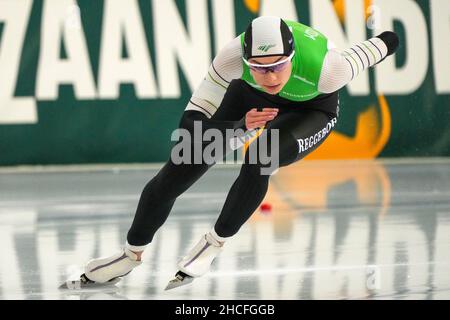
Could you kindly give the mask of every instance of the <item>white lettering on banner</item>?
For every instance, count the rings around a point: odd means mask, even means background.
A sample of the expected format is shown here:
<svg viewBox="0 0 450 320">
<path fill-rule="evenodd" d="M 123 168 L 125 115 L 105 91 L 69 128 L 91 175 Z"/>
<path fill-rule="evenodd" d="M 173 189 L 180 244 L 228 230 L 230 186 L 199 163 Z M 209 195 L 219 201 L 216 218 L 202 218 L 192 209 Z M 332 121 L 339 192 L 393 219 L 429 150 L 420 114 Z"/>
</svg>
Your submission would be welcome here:
<svg viewBox="0 0 450 320">
<path fill-rule="evenodd" d="M 260 15 L 262 16 L 266 15 L 277 16 L 289 20 L 298 21 L 298 19 L 295 2 L 294 0 L 279 0 L 275 1 L 261 0 L 261 6 Z"/>
<path fill-rule="evenodd" d="M 79 23 L 79 28 L 72 27 L 67 21 L 69 18 L 73 24 L 74 16 L 68 16 L 68 10 L 71 10 L 77 3 L 73 0 L 47 0 L 43 2 L 43 11 L 41 25 L 41 40 L 39 62 L 37 73 L 37 84 L 36 95 L 38 99 L 47 100 L 53 100 L 57 99 L 59 86 L 62 84 L 72 84 L 74 88 L 74 93 L 77 99 L 96 99 L 96 88 L 87 49 L 86 41 L 81 23 Z M 67 55 L 67 59 L 60 59 L 60 45 L 63 41 Z"/>
<path fill-rule="evenodd" d="M 233 0 L 212 1 L 213 30 L 209 30 L 207 0 L 187 0 L 185 4 L 187 13 L 186 20 L 182 19 L 174 0 L 168 1 L 152 0 L 153 24 L 148 31 L 154 34 L 156 62 L 153 66 L 141 16 L 151 12 L 140 12 L 138 0 L 131 0 L 125 7 L 121 1 L 105 0 L 100 43 L 98 84 L 96 88 L 93 69 L 88 54 L 85 32 L 82 27 L 80 15 L 87 14 L 80 11 L 74 0 L 47 0 L 43 2 L 40 50 L 36 75 L 25 75 L 29 77 L 36 76 L 36 99 L 56 101 L 60 84 L 73 84 L 76 99 L 117 99 L 120 93 L 120 83 L 132 83 L 135 87 L 136 95 L 139 99 L 180 98 L 179 65 L 191 90 L 195 89 L 206 73 L 211 60 L 211 45 L 217 52 L 235 36 L 235 9 Z M 386 94 L 410 94 L 422 86 L 432 60 L 436 94 L 450 94 L 450 37 L 450 5 L 448 1 L 430 0 L 430 30 L 419 5 L 414 0 L 374 0 L 370 11 L 376 21 L 370 22 L 374 35 L 393 28 L 394 21 L 401 22 L 406 33 L 400 45 L 406 49 L 406 61 L 403 66 L 396 66 L 392 56 L 375 67 L 375 84 L 378 92 Z M 33 124 L 38 122 L 36 100 L 32 97 L 14 97 L 20 66 L 21 56 L 30 54 L 22 50 L 33 1 L 1 0 L 0 5 L 0 22 L 3 26 L 0 44 L 0 124 Z M 364 6 L 364 0 L 353 1 L 345 0 L 345 32 L 340 23 L 331 0 L 311 0 L 309 4 L 312 25 L 327 35 L 340 48 L 347 48 L 353 44 L 367 39 Z M 291 0 L 281 2 L 261 1 L 260 14 L 279 15 L 288 19 L 298 20 L 295 2 Z M 347 86 L 350 95 L 354 96 L 370 94 L 369 72 L 363 72 Z M 122 42 L 126 45 L 128 57 L 121 57 Z M 60 58 L 61 42 L 66 50 L 67 58 Z M 214 32 L 215 44 L 210 43 L 210 32 Z M 428 44 L 428 33 L 432 38 L 432 49 Z M 433 60 L 429 58 L 431 48 Z M 156 78 L 154 67 L 158 74 Z"/>
<path fill-rule="evenodd" d="M 372 30 L 380 29 L 380 20 L 381 12 L 380 8 L 374 5 L 369 5 L 367 8 L 366 12 L 369 16 L 367 18 L 367 24 L 366 22 L 367 28 L 368 28 Z"/>
<path fill-rule="evenodd" d="M 179 76 L 177 70 L 177 61 L 183 70 L 192 92 L 198 86 L 204 77 L 211 62 L 208 17 L 208 13 L 206 0 L 188 0 L 185 2 L 187 15 L 187 29 L 183 25 L 183 21 L 181 18 L 174 1 L 168 1 L 152 0 L 155 41 L 155 48 L 157 56 L 157 67 L 161 98 L 179 98 L 180 94 L 180 89 Z"/>
<path fill-rule="evenodd" d="M 101 42 L 99 74 L 99 94 L 101 98 L 110 99 L 117 99 L 120 94 L 120 83 L 134 83 L 136 96 L 141 99 L 157 97 L 156 82 L 148 48 L 142 21 L 140 15 L 139 6 L 136 0 L 128 1 L 125 6 L 123 2 L 114 0 L 106 0 L 105 2 Z M 128 58 L 122 58 L 122 39 L 126 44 Z"/>
<path fill-rule="evenodd" d="M 376 85 L 377 91 L 386 94 L 410 94 L 417 90 L 422 84 L 427 74 L 429 63 L 429 51 L 427 25 L 424 17 L 418 4 L 412 0 L 375 0 L 374 4 L 381 8 L 380 22 L 381 30 L 393 30 L 395 20 L 401 22 L 407 36 L 402 41 L 402 47 L 406 48 L 406 59 L 405 63 L 401 68 L 397 68 L 393 58 L 387 59 L 377 66 L 375 70 L 376 76 Z"/>
<path fill-rule="evenodd" d="M 438 94 L 446 94 L 450 93 L 450 36 L 449 38 L 450 30 L 450 1 L 434 0 L 430 0 L 431 18 L 431 28 L 433 52 L 434 69 L 436 89 Z"/>
<path fill-rule="evenodd" d="M 345 29 L 347 32 L 345 33 L 337 16 L 332 2 L 328 0 L 310 0 L 310 14 L 312 27 L 323 33 L 339 48 L 345 49 L 350 47 L 355 44 L 367 40 L 365 18 L 364 1 L 360 0 L 345 0 Z M 369 72 L 364 72 L 352 80 L 347 86 L 349 93 L 355 96 L 362 96 L 370 94 L 369 76 Z"/>
<path fill-rule="evenodd" d="M 233 0 L 213 0 L 212 3 L 212 11 L 214 18 L 213 22 L 214 24 L 215 48 L 215 52 L 217 53 L 233 39 L 236 37 L 235 23 L 235 19 L 234 12 L 235 12 Z"/>
<path fill-rule="evenodd" d="M 20 60 L 26 31 L 27 24 L 31 12 L 32 0 L 15 1 L 17 0 L 7 0 L 5 1 L 0 1 L 0 23 L 3 23 L 3 29 L 0 46 L 0 124 L 16 124 L 20 123 L 25 124 L 32 124 L 37 122 L 37 109 L 35 99 L 30 97 L 14 97 L 14 93 L 18 76 Z"/>
</svg>

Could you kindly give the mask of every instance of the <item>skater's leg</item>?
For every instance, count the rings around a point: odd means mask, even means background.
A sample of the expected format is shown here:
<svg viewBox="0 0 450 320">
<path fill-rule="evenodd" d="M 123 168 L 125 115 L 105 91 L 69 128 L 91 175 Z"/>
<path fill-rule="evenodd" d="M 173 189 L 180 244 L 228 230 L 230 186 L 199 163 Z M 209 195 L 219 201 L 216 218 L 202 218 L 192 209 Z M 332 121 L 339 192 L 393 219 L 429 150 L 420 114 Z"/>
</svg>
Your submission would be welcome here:
<svg viewBox="0 0 450 320">
<path fill-rule="evenodd" d="M 210 143 L 196 140 L 191 144 L 191 160 L 189 165 L 185 163 L 177 165 L 170 159 L 160 171 L 145 187 L 142 193 L 132 225 L 127 236 L 127 247 L 139 256 L 145 246 L 151 242 L 155 233 L 166 220 L 175 202 L 176 198 L 184 192 L 204 174 L 212 165 L 204 163 L 203 154 L 203 150 Z M 236 82 L 229 89 L 223 102 L 218 110 L 209 120 L 214 121 L 213 123 L 202 123 L 203 130 L 216 125 L 225 138 L 226 134 L 219 125 L 221 123 L 228 123 L 241 119 L 245 114 L 246 109 L 236 110 L 234 99 L 238 96 L 242 85 Z M 179 124 L 180 128 L 184 129 L 190 132 L 194 139 L 197 139 L 194 134 L 193 123 L 204 118 L 198 112 L 188 111 L 183 116 Z M 229 147 L 227 141 L 224 140 L 224 149 L 225 154 L 232 151 Z M 202 163 L 196 165 L 194 159 L 202 159 Z M 194 155 L 200 151 L 200 154 Z"/>
<path fill-rule="evenodd" d="M 305 110 L 304 112 L 283 114 L 270 123 L 266 132 L 269 133 L 271 129 L 279 129 L 279 147 L 274 149 L 278 151 L 279 159 L 279 167 L 287 166 L 303 158 L 317 148 L 326 138 L 329 134 L 331 130 L 327 130 L 325 135 L 324 128 L 331 128 L 336 124 L 336 119 L 320 111 L 315 111 Z M 241 226 L 247 221 L 263 200 L 267 192 L 270 175 L 265 174 L 261 174 L 261 169 L 265 167 L 259 160 L 254 164 L 249 163 L 249 156 L 250 152 L 247 152 L 245 160 L 238 177 L 231 188 L 219 217 L 214 227 L 215 232 L 221 237 L 225 238 L 230 237 L 237 233 Z M 319 131 L 323 137 L 313 146 L 307 148 L 301 148 L 300 140 L 304 140 L 316 136 L 317 141 Z"/>
<path fill-rule="evenodd" d="M 266 137 L 269 146 L 265 148 L 273 152 L 270 156 L 278 155 L 278 166 L 263 164 L 262 159 L 251 159 L 250 155 L 255 154 L 248 150 L 239 175 L 230 190 L 221 213 L 213 229 L 201 238 L 197 245 L 178 263 L 178 267 L 182 274 L 170 282 L 168 288 L 172 288 L 183 284 L 184 280 L 190 277 L 199 277 L 208 271 L 213 261 L 222 250 L 224 242 L 230 237 L 237 233 L 240 228 L 256 209 L 264 198 L 268 188 L 270 173 L 279 167 L 286 166 L 301 159 L 318 147 L 319 142 L 307 150 L 300 150 L 298 139 L 303 139 L 312 136 L 324 128 L 333 120 L 326 114 L 320 111 L 309 111 L 288 113 L 281 115 L 269 124 L 268 129 L 264 134 L 269 133 L 271 129 L 279 129 L 279 140 L 275 139 L 269 134 Z M 261 135 L 250 147 L 254 146 L 258 143 L 265 141 Z M 322 141 L 328 136 L 329 132 L 323 137 Z"/>
<path fill-rule="evenodd" d="M 208 170 L 210 166 L 206 164 L 183 164 L 175 165 L 170 159 L 159 172 L 145 187 L 142 192 L 133 222 L 127 236 L 128 247 L 134 251 L 138 251 L 151 242 L 155 233 L 166 220 L 175 202 L 176 198 L 184 192 Z"/>
<path fill-rule="evenodd" d="M 137 266 L 141 264 L 141 256 L 146 244 L 150 243 L 156 231 L 165 221 L 177 197 L 185 191 L 208 170 L 211 165 L 203 164 L 182 164 L 176 165 L 170 159 L 153 179 L 145 186 L 141 196 L 133 223 L 128 233 L 127 243 L 124 249 L 113 256 L 102 258 L 93 259 L 85 266 L 85 274 L 88 279 L 100 283 L 104 283 L 109 281 L 114 278 L 124 276 Z"/>
<path fill-rule="evenodd" d="M 112 256 L 94 259 L 89 262 L 85 268 L 85 275 L 88 280 L 100 283 L 104 283 L 109 281 L 114 278 L 124 276 L 137 266 L 141 264 L 141 255 L 144 250 L 146 245 L 151 242 L 155 233 L 167 218 L 177 197 L 185 191 L 207 171 L 212 165 L 202 162 L 199 164 L 192 164 L 186 163 L 176 164 L 170 159 L 151 181 L 145 186 L 140 198 L 134 220 L 127 236 L 127 242 L 124 249 Z"/>
<path fill-rule="evenodd" d="M 178 196 L 184 192 L 204 174 L 214 163 L 218 159 L 203 159 L 203 150 L 210 142 L 198 141 L 195 135 L 195 125 L 198 120 L 204 124 L 203 129 L 214 128 L 222 132 L 226 137 L 224 130 L 231 128 L 240 127 L 242 121 L 236 121 L 242 118 L 244 110 L 236 111 L 229 108 L 233 103 L 226 105 L 221 105 L 221 111 L 210 119 L 208 119 L 197 111 L 188 111 L 184 113 L 179 126 L 193 135 L 194 139 L 187 147 L 190 151 L 190 161 L 184 161 L 180 163 L 171 158 L 151 181 L 144 188 L 141 195 L 133 222 L 127 235 L 127 242 L 124 250 L 113 256 L 105 258 L 95 259 L 86 266 L 86 275 L 89 275 L 89 280 L 100 282 L 112 277 L 121 276 L 130 272 L 133 268 L 141 263 L 141 256 L 147 244 L 151 242 L 156 232 L 166 220 Z M 224 142 L 227 147 L 223 149 L 225 153 L 230 151 L 228 144 L 225 140 Z M 181 138 L 176 146 L 185 142 Z M 183 154 L 186 146 L 181 147 Z M 200 164 L 195 161 L 201 158 Z M 229 96 L 234 96 L 230 91 Z M 196 152 L 201 152 L 200 156 Z"/>
</svg>

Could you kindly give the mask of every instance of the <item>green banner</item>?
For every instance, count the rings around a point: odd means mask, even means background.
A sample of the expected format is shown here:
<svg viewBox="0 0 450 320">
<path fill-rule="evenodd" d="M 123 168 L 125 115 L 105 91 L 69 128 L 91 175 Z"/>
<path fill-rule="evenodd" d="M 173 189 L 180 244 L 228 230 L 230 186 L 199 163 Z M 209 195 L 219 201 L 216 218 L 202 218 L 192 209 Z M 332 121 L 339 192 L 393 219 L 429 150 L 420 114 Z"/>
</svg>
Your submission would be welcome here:
<svg viewBox="0 0 450 320">
<path fill-rule="evenodd" d="M 329 37 L 340 48 L 345 48 L 387 30 L 395 30 L 401 38 L 401 46 L 397 55 L 361 75 L 341 91 L 341 112 L 336 132 L 309 158 L 352 158 L 438 156 L 450 155 L 450 30 L 450 0 L 344 0 L 276 1 L 188 0 L 184 1 L 162 0 L 77 0 L 0 0 L 0 165 L 141 162 L 159 162 L 168 159 L 172 144 L 170 138 L 193 91 L 202 80 L 213 57 L 224 45 L 244 30 L 251 19 L 260 15 L 275 15 L 313 26 Z"/>
</svg>

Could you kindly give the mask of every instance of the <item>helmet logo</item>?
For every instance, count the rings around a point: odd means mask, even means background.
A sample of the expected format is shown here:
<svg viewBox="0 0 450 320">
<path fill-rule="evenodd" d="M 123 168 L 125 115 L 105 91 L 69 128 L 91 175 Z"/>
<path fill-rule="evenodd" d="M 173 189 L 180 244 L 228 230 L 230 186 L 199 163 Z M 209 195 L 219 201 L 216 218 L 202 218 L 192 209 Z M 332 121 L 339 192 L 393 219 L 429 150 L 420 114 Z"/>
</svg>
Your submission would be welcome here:
<svg viewBox="0 0 450 320">
<path fill-rule="evenodd" d="M 269 45 L 263 45 L 258 47 L 258 50 L 265 52 L 266 52 L 272 48 L 276 46 L 277 45 L 271 44 Z"/>
</svg>

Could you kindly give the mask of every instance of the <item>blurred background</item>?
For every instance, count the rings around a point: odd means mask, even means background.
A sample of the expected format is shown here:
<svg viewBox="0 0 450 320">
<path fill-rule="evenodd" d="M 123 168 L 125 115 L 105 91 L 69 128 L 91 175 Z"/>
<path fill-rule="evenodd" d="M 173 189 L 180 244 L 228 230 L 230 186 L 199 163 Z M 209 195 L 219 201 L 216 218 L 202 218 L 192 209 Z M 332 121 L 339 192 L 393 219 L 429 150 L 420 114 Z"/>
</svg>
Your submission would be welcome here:
<svg viewBox="0 0 450 320">
<path fill-rule="evenodd" d="M 77 0 L 0 0 L 0 243 L 0 299 L 260 299 L 450 299 L 450 90 L 450 0 Z M 176 128 L 192 92 L 202 80 L 213 57 L 229 41 L 244 31 L 252 19 L 261 15 L 275 15 L 317 28 L 342 50 L 387 30 L 396 30 L 401 40 L 397 54 L 361 75 L 342 90 L 339 125 L 323 145 L 305 160 L 283 169 L 273 176 L 264 202 L 269 210 L 258 210 L 219 258 L 211 273 L 188 287 L 168 293 L 162 290 L 176 271 L 176 262 L 215 221 L 239 169 L 239 165 L 216 166 L 178 200 L 166 225 L 160 230 L 144 258 L 146 263 L 119 284 L 118 292 L 64 293 L 56 288 L 69 275 L 76 274 L 89 258 L 113 254 L 124 242 L 142 189 L 170 155 L 172 131 Z"/>
<path fill-rule="evenodd" d="M 450 56 L 449 20 L 450 0 L 313 0 L 265 0 L 191 0 L 187 1 L 87 0 L 25 0 L 15 1 L 1 0 L 0 8 L 0 165 L 160 162 L 167 160 L 171 146 L 170 135 L 175 129 L 192 92 L 205 76 L 212 58 L 225 44 L 243 31 L 251 20 L 259 15 L 276 15 L 316 27 L 339 47 L 344 49 L 386 30 L 396 30 L 402 43 L 397 54 L 359 77 L 341 91 L 341 113 L 336 133 L 309 159 L 354 159 L 384 157 L 438 157 L 450 155 Z"/>
</svg>

